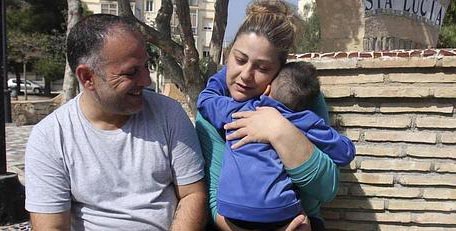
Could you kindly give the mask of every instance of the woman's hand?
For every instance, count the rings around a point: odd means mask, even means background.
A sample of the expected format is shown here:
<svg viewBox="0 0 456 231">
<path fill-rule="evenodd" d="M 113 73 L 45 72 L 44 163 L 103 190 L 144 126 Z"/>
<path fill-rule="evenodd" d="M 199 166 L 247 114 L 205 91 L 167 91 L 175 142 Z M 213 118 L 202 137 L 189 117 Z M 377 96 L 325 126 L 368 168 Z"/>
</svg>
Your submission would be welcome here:
<svg viewBox="0 0 456 231">
<path fill-rule="evenodd" d="M 314 150 L 314 146 L 301 131 L 279 113 L 275 108 L 269 107 L 260 107 L 255 111 L 251 111 L 237 112 L 232 115 L 235 121 L 224 126 L 225 130 L 237 130 L 227 136 L 226 139 L 229 140 L 241 139 L 230 147 L 235 149 L 245 144 L 253 142 L 270 143 L 278 154 L 284 166 L 291 169 L 299 166 L 310 158 Z"/>
<path fill-rule="evenodd" d="M 290 123 L 274 108 L 270 107 L 258 107 L 256 111 L 246 111 L 233 113 L 232 117 L 236 120 L 223 126 L 225 130 L 237 130 L 227 136 L 225 139 L 230 140 L 241 139 L 231 146 L 232 150 L 238 148 L 245 144 L 255 142 L 270 143 L 274 140 L 274 136 L 278 134 L 285 125 Z"/>
</svg>

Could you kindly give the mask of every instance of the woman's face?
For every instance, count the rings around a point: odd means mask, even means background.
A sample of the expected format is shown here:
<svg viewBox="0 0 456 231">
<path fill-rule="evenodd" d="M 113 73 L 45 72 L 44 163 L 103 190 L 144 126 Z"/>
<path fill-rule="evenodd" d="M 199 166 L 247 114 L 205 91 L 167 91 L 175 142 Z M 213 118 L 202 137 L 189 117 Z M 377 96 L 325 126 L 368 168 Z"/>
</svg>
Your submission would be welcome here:
<svg viewBox="0 0 456 231">
<path fill-rule="evenodd" d="M 265 37 L 252 33 L 240 35 L 233 45 L 229 54 L 227 65 L 226 81 L 231 97 L 238 101 L 244 101 L 261 95 L 277 74 L 280 69 L 280 63 L 278 57 L 278 51 Z"/>
</svg>

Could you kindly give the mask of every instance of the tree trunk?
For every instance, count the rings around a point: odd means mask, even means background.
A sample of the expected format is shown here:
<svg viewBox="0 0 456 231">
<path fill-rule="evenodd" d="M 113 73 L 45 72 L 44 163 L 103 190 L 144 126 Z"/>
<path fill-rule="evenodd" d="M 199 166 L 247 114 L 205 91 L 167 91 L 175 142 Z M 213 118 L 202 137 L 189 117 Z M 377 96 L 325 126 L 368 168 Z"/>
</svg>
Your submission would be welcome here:
<svg viewBox="0 0 456 231">
<path fill-rule="evenodd" d="M 215 15 L 211 39 L 210 44 L 210 61 L 208 65 L 208 72 L 209 76 L 216 72 L 220 63 L 223 47 L 223 41 L 227 23 L 228 11 L 228 6 L 229 0 L 216 0 L 215 5 Z"/>
<path fill-rule="evenodd" d="M 78 83 L 77 79 L 72 72 L 70 68 L 67 59 L 66 63 L 64 79 L 63 86 L 63 90 L 62 105 L 68 101 L 76 96 L 78 87 Z M 67 30 L 67 35 L 72 27 L 80 20 L 81 14 L 81 4 L 80 0 L 67 0 L 68 6 Z"/>
<path fill-rule="evenodd" d="M 51 96 L 51 87 L 52 81 L 48 78 L 44 78 L 45 83 L 44 88 L 44 93 L 42 93 L 46 96 Z"/>
<path fill-rule="evenodd" d="M 26 62 L 24 59 L 23 64 L 23 74 L 24 82 L 23 80 L 24 84 L 24 100 L 28 100 L 28 94 L 27 83 L 26 68 Z"/>
<path fill-rule="evenodd" d="M 21 69 L 19 65 L 17 64 L 15 65 L 14 66 L 14 70 L 16 78 L 16 84 L 15 89 L 16 93 L 15 95 L 15 99 L 18 100 L 18 95 L 20 94 L 20 90 L 21 74 Z"/>
<path fill-rule="evenodd" d="M 176 84 L 179 89 L 183 89 L 185 84 L 181 66 L 179 64 L 173 57 L 171 54 L 166 53 L 166 51 L 162 51 L 160 55 L 160 61 L 162 65 L 164 76 L 170 78 L 173 83 Z M 173 6 L 171 0 L 162 0 L 162 4 L 157 16 L 155 20 L 156 20 L 157 29 L 163 36 L 165 38 L 172 41 L 171 34 L 171 27 L 170 23 L 173 11 Z"/>
<path fill-rule="evenodd" d="M 199 55 L 197 50 L 195 46 L 195 41 L 193 35 L 188 0 L 175 0 L 176 8 L 176 12 L 181 28 L 181 39 L 183 40 L 184 52 L 184 59 L 182 65 L 183 74 L 184 80 L 184 88 L 182 89 L 187 96 L 187 101 L 192 112 L 195 117 L 196 113 L 196 103 L 199 93 L 203 88 L 204 84 L 204 80 L 202 78 L 199 66 Z"/>
</svg>

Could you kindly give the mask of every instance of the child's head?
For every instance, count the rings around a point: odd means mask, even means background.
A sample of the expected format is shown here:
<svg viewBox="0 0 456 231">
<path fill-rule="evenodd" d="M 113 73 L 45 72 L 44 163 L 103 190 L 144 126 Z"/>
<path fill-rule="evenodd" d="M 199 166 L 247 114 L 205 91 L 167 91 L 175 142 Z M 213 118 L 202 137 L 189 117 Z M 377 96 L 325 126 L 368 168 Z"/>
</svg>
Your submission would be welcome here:
<svg viewBox="0 0 456 231">
<path fill-rule="evenodd" d="M 307 109 L 313 101 L 320 93 L 320 86 L 316 69 L 311 63 L 305 62 L 292 62 L 285 64 L 277 76 L 272 82 L 269 96 L 274 99 L 279 101 L 293 111 L 301 111 Z"/>
</svg>

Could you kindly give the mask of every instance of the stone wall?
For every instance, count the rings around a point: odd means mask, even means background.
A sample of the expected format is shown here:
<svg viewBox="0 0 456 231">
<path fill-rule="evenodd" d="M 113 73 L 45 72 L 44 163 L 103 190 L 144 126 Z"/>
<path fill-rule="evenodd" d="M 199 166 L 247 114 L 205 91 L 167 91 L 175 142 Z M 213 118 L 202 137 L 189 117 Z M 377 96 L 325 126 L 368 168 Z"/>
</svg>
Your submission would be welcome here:
<svg viewBox="0 0 456 231">
<path fill-rule="evenodd" d="M 321 52 L 338 51 L 350 51 L 355 50 L 359 51 L 403 49 L 424 49 L 436 46 L 440 29 L 444 18 L 445 12 L 451 0 L 397 0 L 393 1 L 389 0 L 345 0 L 341 1 L 331 0 L 299 0 L 297 5 L 302 6 L 316 4 L 316 12 L 320 21 L 321 40 L 319 46 Z M 301 14 L 306 14 L 301 8 Z"/>
<path fill-rule="evenodd" d="M 54 98 L 47 100 L 31 100 L 11 101 L 11 113 L 12 121 L 18 126 L 35 124 L 45 117 L 57 108 L 60 104 L 61 100 L 61 96 L 59 95 Z"/>
<path fill-rule="evenodd" d="M 322 89 L 326 97 L 333 126 L 346 135 L 356 144 L 357 155 L 354 161 L 348 166 L 341 168 L 339 192 L 335 200 L 324 206 L 322 212 L 328 228 L 334 230 L 456 230 L 456 49 L 448 50 L 429 50 L 370 52 L 338 52 L 323 54 L 305 54 L 289 57 L 293 60 L 310 61 L 318 68 Z"/>
<path fill-rule="evenodd" d="M 363 40 L 365 31 L 364 8 L 363 2 L 359 0 L 345 0 L 341 1 L 333 0 L 317 0 L 316 3 L 316 12 L 319 18 L 321 34 L 321 38 L 319 46 L 321 51 L 326 52 L 331 51 L 354 50 L 363 51 Z"/>
</svg>

